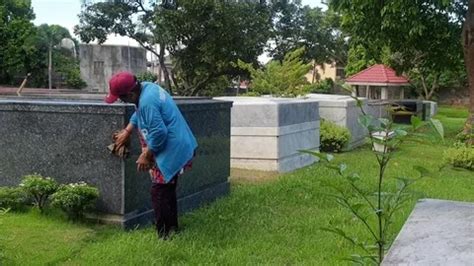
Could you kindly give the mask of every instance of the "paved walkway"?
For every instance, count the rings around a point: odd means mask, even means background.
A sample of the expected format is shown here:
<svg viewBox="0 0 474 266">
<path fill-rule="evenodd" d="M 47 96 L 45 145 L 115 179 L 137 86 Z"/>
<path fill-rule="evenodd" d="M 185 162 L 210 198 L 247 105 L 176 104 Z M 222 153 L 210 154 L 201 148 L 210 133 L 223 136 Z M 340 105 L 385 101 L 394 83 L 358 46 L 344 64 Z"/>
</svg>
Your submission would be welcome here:
<svg viewBox="0 0 474 266">
<path fill-rule="evenodd" d="M 431 199 L 423 199 L 418 202 L 413 211 L 394 242 L 381 265 L 465 265 L 474 266 L 474 203 L 460 202 Z"/>
</svg>

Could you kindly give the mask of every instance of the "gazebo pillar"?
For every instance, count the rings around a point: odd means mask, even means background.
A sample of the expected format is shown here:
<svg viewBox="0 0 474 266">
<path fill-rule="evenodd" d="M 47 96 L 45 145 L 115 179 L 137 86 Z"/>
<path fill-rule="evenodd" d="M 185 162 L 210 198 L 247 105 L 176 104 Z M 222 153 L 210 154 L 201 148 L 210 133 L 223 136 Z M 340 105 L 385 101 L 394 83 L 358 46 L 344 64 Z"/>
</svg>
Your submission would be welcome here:
<svg viewBox="0 0 474 266">
<path fill-rule="evenodd" d="M 368 100 L 370 96 L 370 86 L 368 85 L 366 85 L 366 94 L 365 96 Z"/>
<path fill-rule="evenodd" d="M 404 95 L 404 87 L 401 87 L 400 90 L 400 99 L 404 99 L 405 98 Z"/>
<path fill-rule="evenodd" d="M 384 100 L 388 100 L 388 91 L 387 87 L 382 87 L 381 90 L 381 99 Z"/>
</svg>

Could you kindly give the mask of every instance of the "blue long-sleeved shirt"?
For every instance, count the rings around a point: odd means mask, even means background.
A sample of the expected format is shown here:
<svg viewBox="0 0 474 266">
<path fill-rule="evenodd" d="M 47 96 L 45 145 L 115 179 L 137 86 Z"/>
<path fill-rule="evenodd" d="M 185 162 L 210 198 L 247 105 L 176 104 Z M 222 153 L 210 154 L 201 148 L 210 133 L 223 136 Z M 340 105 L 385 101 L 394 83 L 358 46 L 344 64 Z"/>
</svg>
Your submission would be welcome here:
<svg viewBox="0 0 474 266">
<path fill-rule="evenodd" d="M 184 166 L 193 157 L 197 144 L 195 137 L 171 96 L 163 89 L 156 84 L 148 82 L 141 82 L 142 88 L 137 109 L 130 119 L 130 123 L 139 129 L 143 136 L 149 149 L 154 153 L 156 164 L 162 173 L 166 182 L 170 181 Z"/>
</svg>

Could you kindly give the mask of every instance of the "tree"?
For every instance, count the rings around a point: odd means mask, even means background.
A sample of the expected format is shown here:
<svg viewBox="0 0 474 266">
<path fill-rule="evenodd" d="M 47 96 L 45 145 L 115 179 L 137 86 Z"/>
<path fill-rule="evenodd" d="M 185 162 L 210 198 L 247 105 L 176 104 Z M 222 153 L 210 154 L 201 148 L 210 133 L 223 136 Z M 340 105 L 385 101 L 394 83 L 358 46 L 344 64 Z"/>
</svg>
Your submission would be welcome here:
<svg viewBox="0 0 474 266">
<path fill-rule="evenodd" d="M 96 39 L 100 44 L 106 41 L 108 34 L 116 34 L 129 37 L 135 40 L 144 48 L 158 57 L 160 65 L 164 73 L 165 82 L 165 86 L 171 93 L 171 83 L 169 77 L 169 72 L 165 64 L 165 50 L 167 43 L 166 32 L 157 31 L 164 28 L 157 27 L 154 23 L 156 14 L 157 15 L 161 9 L 174 8 L 173 1 L 151 1 L 147 6 L 144 0 L 130 0 L 118 1 L 110 0 L 98 1 L 82 0 L 83 8 L 79 16 L 80 20 L 78 25 L 75 26 L 75 33 L 79 35 L 81 40 L 88 43 Z M 157 44 L 159 47 L 159 52 L 154 48 Z"/>
<path fill-rule="evenodd" d="M 174 83 L 182 94 L 191 95 L 215 94 L 215 90 L 207 90 L 217 84 L 224 85 L 225 81 L 241 75 L 243 71 L 231 63 L 239 59 L 256 64 L 258 56 L 262 53 L 269 36 L 270 18 L 267 6 L 253 1 L 225 1 L 203 0 L 198 4 L 190 0 L 179 1 L 175 9 L 160 10 L 156 16 L 155 24 L 167 31 L 170 38 L 167 48 L 172 56 L 174 67 Z"/>
<path fill-rule="evenodd" d="M 364 48 L 369 59 L 382 64 L 385 48 L 393 54 L 389 64 L 399 72 L 415 71 L 422 80 L 424 97 L 430 99 L 438 87 L 440 77 L 442 73 L 456 67 L 459 62 L 461 51 L 459 39 L 463 14 L 463 1 L 429 0 L 420 1 L 400 0 L 392 1 L 330 0 L 330 7 L 340 13 L 343 18 L 343 28 L 351 37 L 351 44 L 352 48 L 360 46 Z M 431 80 L 431 84 L 428 84 L 427 80 Z"/>
<path fill-rule="evenodd" d="M 48 52 L 48 88 L 52 90 L 53 56 L 53 49 L 58 46 L 63 38 L 71 38 L 69 31 L 65 28 L 61 26 L 57 25 L 51 25 L 43 24 L 38 27 L 37 33 L 38 37 L 39 45 L 46 44 Z"/>
<path fill-rule="evenodd" d="M 9 83 L 13 82 L 13 78 L 19 73 L 24 74 L 31 70 L 30 60 L 35 51 L 33 39 L 35 31 L 34 25 L 30 21 L 34 19 L 34 14 L 31 5 L 31 1 L 25 0 L 2 0 L 0 4 L 0 83 Z"/>
<path fill-rule="evenodd" d="M 252 1 L 224 1 L 204 0 L 196 4 L 193 0 L 170 1 L 151 1 L 148 5 L 142 0 L 133 0 L 117 1 L 110 0 L 101 2 L 89 1 L 83 2 L 84 8 L 80 16 L 80 23 L 75 29 L 83 41 L 88 42 L 96 39 L 101 43 L 105 41 L 108 34 L 113 33 L 132 38 L 149 51 L 158 56 L 166 79 L 170 76 L 164 63 L 165 50 L 170 52 L 173 63 L 173 84 L 180 94 L 187 95 L 207 94 L 206 89 L 213 82 L 221 83 L 242 73 L 230 64 L 240 58 L 250 61 L 257 62 L 257 58 L 262 52 L 268 37 L 268 30 L 270 18 L 265 4 Z M 171 90 L 171 80 L 166 80 L 167 87 Z M 154 45 L 159 45 L 160 52 L 154 50 Z"/>
<path fill-rule="evenodd" d="M 303 46 L 302 42 L 303 36 L 303 12 L 301 4 L 301 0 L 286 0 L 282 1 L 272 1 L 271 8 L 273 24 L 272 31 L 272 42 L 273 48 L 270 48 L 270 54 L 274 59 L 283 60 L 286 53 Z"/>
<path fill-rule="evenodd" d="M 468 74 L 469 90 L 470 94 L 469 117 L 466 121 L 463 133 L 468 136 L 467 142 L 472 145 L 474 142 L 474 135 L 473 131 L 474 119 L 474 0 L 469 0 L 467 13 L 466 14 L 466 18 L 463 27 L 463 49 L 466 68 Z"/>
<path fill-rule="evenodd" d="M 270 52 L 274 59 L 282 60 L 285 54 L 295 49 L 305 47 L 305 52 L 302 58 L 308 62 L 313 62 L 313 68 L 324 63 L 330 63 L 334 62 L 345 65 L 347 54 L 347 44 L 345 36 L 340 30 L 340 16 L 336 13 L 329 10 L 324 12 L 319 8 L 312 8 L 308 6 L 302 6 L 300 0 L 293 1 L 273 1 L 272 9 L 273 25 Z M 312 72 L 316 75 L 316 70 Z M 315 77 L 313 74 L 313 82 Z"/>
<path fill-rule="evenodd" d="M 302 59 L 305 47 L 303 47 L 288 53 L 281 62 L 278 60 L 273 60 L 266 65 L 264 70 L 260 69 L 255 69 L 252 64 L 244 62 L 240 60 L 237 63 L 239 67 L 250 72 L 252 78 L 251 85 L 252 92 L 259 94 L 269 94 L 277 96 L 296 96 L 304 94 L 308 83 L 305 76 L 311 68 L 311 64 L 304 63 Z"/>
</svg>

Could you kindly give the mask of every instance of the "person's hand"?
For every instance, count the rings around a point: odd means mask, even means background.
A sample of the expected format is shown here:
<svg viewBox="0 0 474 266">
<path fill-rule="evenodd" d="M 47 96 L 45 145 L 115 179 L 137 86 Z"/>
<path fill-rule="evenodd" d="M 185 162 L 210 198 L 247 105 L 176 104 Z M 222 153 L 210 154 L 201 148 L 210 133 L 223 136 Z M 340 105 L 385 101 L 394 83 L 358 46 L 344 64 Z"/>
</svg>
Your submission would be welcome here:
<svg viewBox="0 0 474 266">
<path fill-rule="evenodd" d="M 136 162 L 137 164 L 137 170 L 143 172 L 141 171 L 146 171 L 150 169 L 153 165 L 154 163 L 152 153 L 146 148 L 141 150 L 143 151 L 142 152 Z"/>
<path fill-rule="evenodd" d="M 117 148 L 118 149 L 125 145 L 128 141 L 131 134 L 131 130 L 129 130 L 125 128 L 126 129 L 123 129 L 119 132 L 116 134 L 114 134 L 113 138 Z"/>
</svg>

